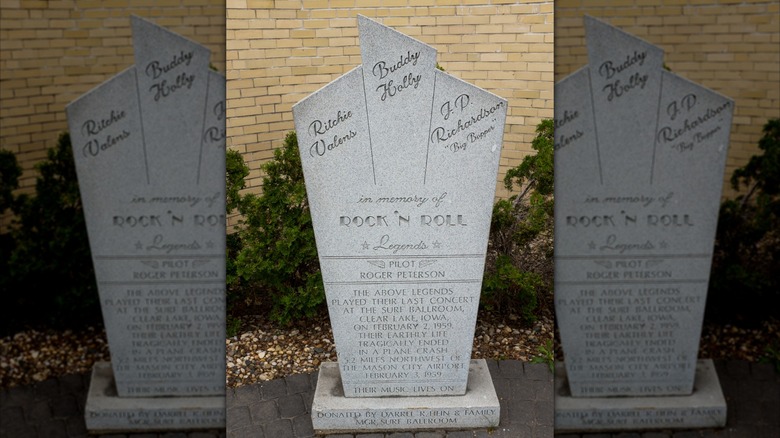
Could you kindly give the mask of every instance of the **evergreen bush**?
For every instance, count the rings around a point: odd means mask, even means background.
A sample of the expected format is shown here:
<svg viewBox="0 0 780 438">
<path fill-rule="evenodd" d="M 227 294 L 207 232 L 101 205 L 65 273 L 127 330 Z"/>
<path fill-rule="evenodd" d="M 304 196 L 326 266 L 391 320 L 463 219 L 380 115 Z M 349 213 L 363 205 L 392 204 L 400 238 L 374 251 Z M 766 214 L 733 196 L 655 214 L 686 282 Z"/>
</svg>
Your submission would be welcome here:
<svg viewBox="0 0 780 438">
<path fill-rule="evenodd" d="M 553 253 L 552 236 L 553 226 L 553 120 L 544 120 L 536 127 L 536 136 L 532 142 L 532 148 L 536 151 L 535 155 L 526 156 L 518 166 L 509 170 L 504 179 L 504 186 L 510 191 L 519 186 L 522 191 L 506 200 L 498 200 L 494 206 L 489 241 L 489 252 L 487 260 L 481 302 L 485 308 L 500 310 L 507 310 L 517 313 L 528 323 L 534 320 L 540 299 L 548 299 L 552 291 Z"/>
<path fill-rule="evenodd" d="M 11 208 L 16 217 L 9 231 L 12 242 L 0 282 L 6 292 L 6 303 L 3 307 L 2 331 L 7 334 L 28 327 L 77 328 L 92 324 L 102 324 L 99 301 L 69 135 L 63 132 L 59 138 L 56 147 L 48 151 L 46 160 L 37 165 L 39 175 L 36 180 L 35 196 L 20 195 L 11 201 Z M 5 168 L 3 174 L 3 194 L 14 184 L 11 177 L 7 182 Z"/>
<path fill-rule="evenodd" d="M 274 151 L 274 158 L 263 166 L 264 175 L 261 195 L 248 194 L 239 197 L 234 205 L 242 216 L 241 225 L 232 243 L 234 259 L 229 263 L 233 272 L 230 279 L 231 290 L 247 290 L 267 296 L 272 301 L 271 319 L 284 325 L 299 318 L 312 316 L 320 310 L 325 299 L 311 219 L 295 132 L 289 132 L 282 147 Z"/>
<path fill-rule="evenodd" d="M 755 325 L 777 314 L 776 310 L 780 297 L 780 118 L 766 122 L 758 145 L 763 154 L 753 156 L 745 166 L 735 170 L 731 179 L 731 185 L 736 191 L 743 187 L 747 192 L 721 204 L 706 312 L 707 319 L 714 322 L 725 322 Z"/>
</svg>

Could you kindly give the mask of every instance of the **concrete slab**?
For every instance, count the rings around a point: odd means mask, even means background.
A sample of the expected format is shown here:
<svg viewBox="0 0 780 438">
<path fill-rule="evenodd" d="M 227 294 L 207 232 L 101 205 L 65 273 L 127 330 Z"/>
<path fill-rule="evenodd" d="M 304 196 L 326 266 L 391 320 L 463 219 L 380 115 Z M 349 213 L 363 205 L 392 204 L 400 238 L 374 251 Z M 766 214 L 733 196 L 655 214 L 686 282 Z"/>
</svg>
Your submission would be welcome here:
<svg viewBox="0 0 780 438">
<path fill-rule="evenodd" d="M 572 397 L 568 387 L 568 381 L 564 364 L 556 363 L 555 388 L 555 433 L 627 430 L 635 431 L 659 429 L 687 429 L 724 427 L 726 423 L 727 406 L 713 362 L 709 359 L 697 360 L 693 394 L 686 396 L 612 397 Z"/>
<path fill-rule="evenodd" d="M 85 420 L 87 429 L 92 433 L 175 431 L 214 429 L 225 429 L 225 396 L 175 397 L 144 397 L 122 398 L 117 395 L 114 377 L 110 362 L 97 362 L 93 368 L 90 386 L 85 407 Z"/>
<path fill-rule="evenodd" d="M 500 411 L 499 401 L 485 360 L 479 359 L 470 361 L 467 390 L 465 395 L 457 396 L 388 397 L 348 398 L 344 395 L 338 364 L 334 362 L 322 363 L 312 406 L 312 420 L 316 433 L 344 433 L 370 431 L 374 432 L 400 430 L 434 430 L 497 427 L 499 423 Z"/>
</svg>

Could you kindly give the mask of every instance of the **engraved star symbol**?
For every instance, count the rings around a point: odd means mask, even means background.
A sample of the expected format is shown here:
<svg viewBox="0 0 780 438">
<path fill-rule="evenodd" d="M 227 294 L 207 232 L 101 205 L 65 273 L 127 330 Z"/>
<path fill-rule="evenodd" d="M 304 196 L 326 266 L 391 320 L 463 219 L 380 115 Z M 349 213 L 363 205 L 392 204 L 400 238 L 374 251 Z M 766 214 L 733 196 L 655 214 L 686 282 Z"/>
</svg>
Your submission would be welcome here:
<svg viewBox="0 0 780 438">
<path fill-rule="evenodd" d="M 143 246 L 141 242 L 140 243 L 140 239 L 135 245 L 135 249 L 137 250 L 141 250 Z"/>
<path fill-rule="evenodd" d="M 368 242 L 364 241 L 362 244 L 362 248 L 365 250 L 369 249 L 370 244 L 369 246 Z"/>
<path fill-rule="evenodd" d="M 439 249 L 441 245 L 441 243 L 437 240 L 432 243 L 435 249 Z"/>
<path fill-rule="evenodd" d="M 590 250 L 594 250 L 596 249 L 596 245 L 595 242 L 591 241 L 588 243 L 588 247 Z"/>
<path fill-rule="evenodd" d="M 214 246 L 214 245 L 213 241 L 208 241 L 207 243 L 206 241 L 206 246 L 208 249 L 212 249 Z"/>
</svg>

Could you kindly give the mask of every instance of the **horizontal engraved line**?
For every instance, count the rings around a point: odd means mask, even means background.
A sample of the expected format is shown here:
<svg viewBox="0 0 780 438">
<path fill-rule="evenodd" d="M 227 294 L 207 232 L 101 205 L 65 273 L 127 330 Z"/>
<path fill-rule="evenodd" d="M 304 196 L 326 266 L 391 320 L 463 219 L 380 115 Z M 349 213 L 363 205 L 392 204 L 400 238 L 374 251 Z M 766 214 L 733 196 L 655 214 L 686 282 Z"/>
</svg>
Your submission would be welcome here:
<svg viewBox="0 0 780 438">
<path fill-rule="evenodd" d="M 590 260 L 591 259 L 645 259 L 668 258 L 708 258 L 712 256 L 712 254 L 663 254 L 659 255 L 580 255 L 574 255 L 568 256 L 556 255 L 554 259 L 562 259 L 566 260 L 573 259 L 573 260 L 580 259 Z"/>
<path fill-rule="evenodd" d="M 430 281 L 395 281 L 373 282 L 350 281 L 336 282 L 324 282 L 324 284 L 329 285 L 361 285 L 384 284 L 437 284 L 460 283 L 479 283 L 483 280 L 481 279 L 450 280 Z"/>
<path fill-rule="evenodd" d="M 355 259 L 359 260 L 378 259 L 394 259 L 417 258 L 431 259 L 446 258 L 484 258 L 486 254 L 458 254 L 454 255 L 398 255 L 376 256 L 321 256 L 322 259 Z"/>
<path fill-rule="evenodd" d="M 690 283 L 707 283 L 710 279 L 690 279 L 688 280 L 671 280 L 665 281 L 661 280 L 653 281 L 642 280 L 628 281 L 556 281 L 556 284 L 567 285 L 613 284 L 667 284 Z"/>
<path fill-rule="evenodd" d="M 97 283 L 101 285 L 153 285 L 176 284 L 218 284 L 225 285 L 225 278 L 220 279 L 208 280 L 197 279 L 176 281 L 151 281 L 147 282 L 143 281 L 98 281 Z"/>
<path fill-rule="evenodd" d="M 641 379 L 637 380 L 631 378 L 630 383 L 634 384 L 635 383 L 658 383 L 658 379 Z M 597 383 L 601 387 L 605 387 L 603 380 L 595 379 L 590 379 L 586 380 L 579 380 L 578 383 Z M 674 381 L 670 382 L 664 381 L 664 384 L 669 385 L 687 385 L 687 382 L 683 381 Z M 614 385 L 625 385 L 625 382 L 618 382 Z"/>
<path fill-rule="evenodd" d="M 94 260 L 132 260 L 139 259 L 137 260 L 156 259 L 181 259 L 185 258 L 194 259 L 201 259 L 224 258 L 224 254 L 201 254 L 199 255 L 150 255 L 146 256 L 142 255 L 136 256 L 129 255 L 125 256 L 94 256 Z"/>
<path fill-rule="evenodd" d="M 154 382 L 170 383 L 170 379 L 162 378 L 152 378 L 148 379 L 131 380 L 123 379 L 123 383 L 140 383 L 142 384 Z M 182 384 L 186 383 L 193 384 L 198 384 L 202 385 L 202 379 L 182 380 L 176 379 L 177 384 Z M 141 372 L 147 372 L 146 370 Z"/>
<path fill-rule="evenodd" d="M 418 378 L 411 380 L 392 380 L 378 379 L 370 380 L 372 379 L 360 380 L 351 380 L 351 382 L 366 383 L 376 383 L 374 382 L 383 383 L 407 383 L 420 384 L 421 381 L 425 382 L 436 383 L 447 383 L 458 384 L 458 381 L 450 380 L 434 380 L 427 378 Z M 369 372 L 370 371 L 362 371 L 358 373 Z"/>
</svg>

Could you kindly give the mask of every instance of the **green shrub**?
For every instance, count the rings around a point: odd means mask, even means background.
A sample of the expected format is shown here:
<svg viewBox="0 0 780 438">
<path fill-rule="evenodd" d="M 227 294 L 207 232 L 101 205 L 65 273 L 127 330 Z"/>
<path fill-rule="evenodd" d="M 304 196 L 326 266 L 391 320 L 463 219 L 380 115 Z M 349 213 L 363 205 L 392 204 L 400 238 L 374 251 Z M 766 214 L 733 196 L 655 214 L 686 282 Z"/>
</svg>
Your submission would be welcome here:
<svg viewBox="0 0 780 438">
<path fill-rule="evenodd" d="M 234 150 L 227 149 L 226 154 L 226 211 L 230 212 L 238 209 L 243 199 L 239 191 L 245 188 L 245 179 L 249 173 L 249 169 L 244 162 L 240 153 Z M 226 237 L 226 272 L 227 284 L 231 286 L 231 292 L 227 296 L 229 309 L 232 304 L 239 299 L 244 298 L 243 289 L 240 285 L 241 280 L 237 273 L 237 267 L 235 261 L 241 248 L 241 241 L 239 233 L 228 233 Z"/>
<path fill-rule="evenodd" d="M 537 127 L 532 147 L 537 153 L 524 158 L 520 165 L 508 171 L 504 179 L 505 187 L 511 191 L 515 187 L 521 187 L 522 191 L 506 200 L 498 200 L 494 206 L 489 241 L 489 249 L 483 286 L 482 306 L 492 309 L 505 309 L 518 313 L 527 322 L 533 321 L 540 298 L 548 299 L 552 290 L 553 172 L 553 120 L 543 120 Z"/>
<path fill-rule="evenodd" d="M 14 201 L 13 191 L 18 188 L 18 179 L 21 175 L 22 171 L 18 164 L 15 156 L 12 152 L 4 150 L 0 150 L 0 215 L 4 214 L 6 210 L 12 208 Z"/>
<path fill-rule="evenodd" d="M 13 208 L 15 200 L 12 192 L 18 188 L 18 179 L 22 172 L 21 168 L 18 165 L 15 154 L 9 151 L 4 150 L 0 150 L 0 218 L 4 217 L 7 211 Z M 0 290 L 16 294 L 14 280 L 11 275 L 9 264 L 10 255 L 15 247 L 15 241 L 10 229 L 7 230 L 3 229 L 0 232 Z M 5 309 L 0 315 L 3 320 L 13 316 L 13 310 L 9 308 L 6 314 Z M 5 333 L 10 322 L 5 322 L 1 328 L 0 335 Z"/>
<path fill-rule="evenodd" d="M 228 263 L 234 271 L 230 279 L 231 290 L 241 289 L 264 295 L 272 301 L 271 318 L 280 323 L 285 324 L 299 318 L 312 316 L 320 309 L 325 300 L 313 230 L 295 132 L 289 132 L 286 137 L 283 146 L 274 152 L 274 158 L 263 166 L 264 173 L 262 195 L 247 194 L 238 198 L 235 204 L 243 219 L 233 243 L 235 259 Z M 232 167 L 241 167 L 235 163 Z"/>
<path fill-rule="evenodd" d="M 12 209 L 16 216 L 10 231 L 13 242 L 1 280 L 6 291 L 6 303 L 3 307 L 3 333 L 10 333 L 26 326 L 39 326 L 76 328 L 89 324 L 101 324 L 101 316 L 98 296 L 69 136 L 64 132 L 59 138 L 56 147 L 48 151 L 47 159 L 39 164 L 35 196 L 20 195 L 12 201 Z M 3 176 L 3 186 L 7 183 L 4 169 Z"/>
<path fill-rule="evenodd" d="M 741 186 L 747 190 L 745 194 L 740 194 L 736 199 L 724 201 L 721 205 L 712 268 L 706 315 L 709 321 L 755 324 L 773 316 L 777 316 L 776 307 L 780 297 L 780 219 L 780 119 L 772 119 L 765 126 L 758 146 L 764 153 L 752 157 L 744 167 L 735 170 L 731 179 L 732 187 L 737 191 Z"/>
</svg>

